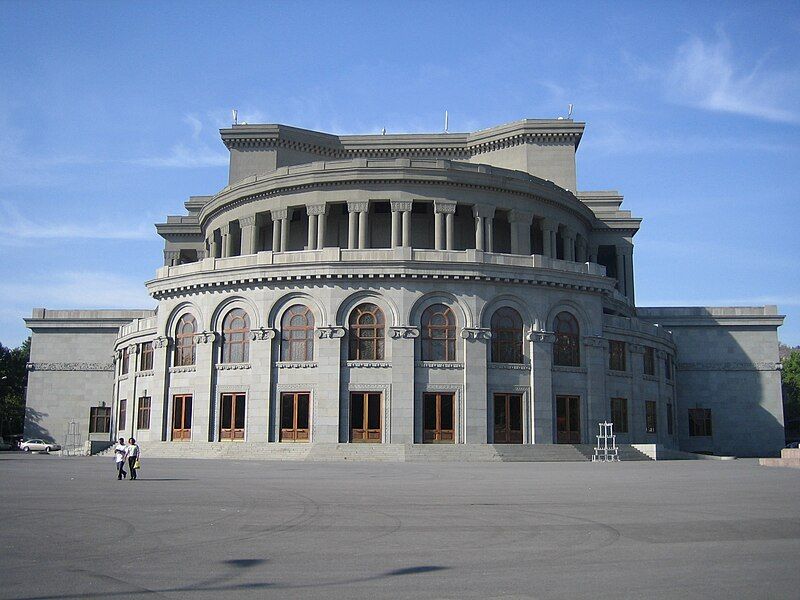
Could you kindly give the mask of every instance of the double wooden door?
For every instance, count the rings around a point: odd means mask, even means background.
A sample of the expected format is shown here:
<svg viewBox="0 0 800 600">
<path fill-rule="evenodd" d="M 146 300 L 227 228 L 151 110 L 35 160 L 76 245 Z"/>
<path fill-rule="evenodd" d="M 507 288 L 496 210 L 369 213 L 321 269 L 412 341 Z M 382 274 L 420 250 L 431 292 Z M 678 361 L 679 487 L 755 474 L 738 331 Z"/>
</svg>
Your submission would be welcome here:
<svg viewBox="0 0 800 600">
<path fill-rule="evenodd" d="M 521 444 L 523 440 L 522 417 L 522 394 L 501 394 L 499 393 L 494 395 L 494 443 L 503 444 Z"/>
<path fill-rule="evenodd" d="M 310 420 L 310 393 L 306 392 L 283 392 L 281 395 L 281 413 L 280 420 L 281 424 L 280 441 L 285 442 L 309 442 Z"/>
<path fill-rule="evenodd" d="M 580 405 L 580 398 L 576 396 L 558 396 L 556 399 L 556 407 L 557 443 L 576 444 L 581 443 L 581 428 Z"/>
<path fill-rule="evenodd" d="M 423 398 L 423 443 L 455 443 L 455 398 L 453 393 L 424 393 Z"/>
<path fill-rule="evenodd" d="M 239 394 L 229 393 L 221 395 L 220 436 L 220 440 L 244 440 L 245 422 L 245 394 Z"/>
<path fill-rule="evenodd" d="M 192 395 L 177 395 L 173 397 L 172 441 L 182 441 L 191 439 L 192 405 Z"/>
<path fill-rule="evenodd" d="M 382 443 L 382 421 L 381 414 L 382 394 L 373 392 L 359 392 L 350 394 L 350 441 L 357 443 Z"/>
</svg>

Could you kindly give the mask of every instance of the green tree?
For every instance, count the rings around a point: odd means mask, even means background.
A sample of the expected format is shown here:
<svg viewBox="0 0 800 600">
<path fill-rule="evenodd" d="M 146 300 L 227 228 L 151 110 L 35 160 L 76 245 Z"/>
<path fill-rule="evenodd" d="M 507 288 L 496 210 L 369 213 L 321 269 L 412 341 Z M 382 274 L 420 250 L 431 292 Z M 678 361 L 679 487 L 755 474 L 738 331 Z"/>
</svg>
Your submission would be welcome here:
<svg viewBox="0 0 800 600">
<path fill-rule="evenodd" d="M 18 348 L 11 349 L 0 344 L 0 436 L 5 436 L 21 434 L 24 426 L 25 394 L 27 383 L 27 365 L 30 354 L 30 337 Z"/>
<path fill-rule="evenodd" d="M 800 437 L 800 350 L 794 350 L 782 359 L 782 369 L 781 373 L 783 404 L 784 410 L 784 420 L 786 424 L 786 432 L 787 438 L 796 438 Z"/>
</svg>

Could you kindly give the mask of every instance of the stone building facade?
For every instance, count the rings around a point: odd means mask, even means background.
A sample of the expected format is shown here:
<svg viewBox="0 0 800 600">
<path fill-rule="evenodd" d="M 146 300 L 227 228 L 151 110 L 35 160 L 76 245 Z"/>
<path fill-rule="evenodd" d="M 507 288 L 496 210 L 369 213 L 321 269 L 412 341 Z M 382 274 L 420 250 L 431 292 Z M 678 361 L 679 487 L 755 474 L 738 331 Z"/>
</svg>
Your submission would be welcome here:
<svg viewBox="0 0 800 600">
<path fill-rule="evenodd" d="M 783 436 L 776 330 L 782 321 L 775 308 L 636 308 L 634 300 L 633 239 L 642 221 L 621 208 L 622 197 L 614 191 L 577 192 L 575 156 L 585 125 L 561 119 L 521 121 L 469 134 L 336 136 L 278 125 L 237 125 L 220 132 L 231 156 L 228 185 L 213 196 L 190 197 L 184 213 L 156 226 L 165 241 L 164 265 L 146 285 L 159 306 L 154 313 L 138 315 L 109 336 L 85 342 L 115 360 L 104 372 L 112 385 L 102 393 L 87 392 L 79 408 L 87 413 L 102 402 L 110 408 L 107 437 L 133 435 L 143 442 L 194 443 L 570 444 L 593 443 L 598 421 L 613 420 L 620 443 L 656 444 L 664 448 L 742 455 L 772 455 L 782 446 Z M 46 313 L 32 317 L 33 347 L 41 345 Z M 29 391 L 29 406 L 47 406 L 44 382 Z M 62 385 L 61 371 L 46 371 L 54 385 Z M 32 357 L 33 375 L 43 370 Z"/>
</svg>

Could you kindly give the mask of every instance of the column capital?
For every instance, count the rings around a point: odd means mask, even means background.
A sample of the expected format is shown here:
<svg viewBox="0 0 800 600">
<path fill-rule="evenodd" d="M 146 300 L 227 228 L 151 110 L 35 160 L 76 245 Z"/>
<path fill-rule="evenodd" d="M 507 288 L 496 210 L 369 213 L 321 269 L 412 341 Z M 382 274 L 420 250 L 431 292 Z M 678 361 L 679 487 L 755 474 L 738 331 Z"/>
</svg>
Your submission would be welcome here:
<svg viewBox="0 0 800 600">
<path fill-rule="evenodd" d="M 475 217 L 492 218 L 495 212 L 495 206 L 484 204 L 474 204 L 473 207 L 473 212 Z"/>
<path fill-rule="evenodd" d="M 558 223 L 553 218 L 544 217 L 540 219 L 542 230 L 558 231 Z"/>
<path fill-rule="evenodd" d="M 230 234 L 230 230 L 231 226 L 230 222 L 224 224 L 220 227 L 220 231 L 222 235 L 226 235 Z"/>
<path fill-rule="evenodd" d="M 450 200 L 434 200 L 434 213 L 455 214 L 457 202 Z"/>
<path fill-rule="evenodd" d="M 616 244 L 616 248 L 619 253 L 624 256 L 632 256 L 633 250 L 633 244 L 620 243 L 622 244 Z"/>
<path fill-rule="evenodd" d="M 164 250 L 164 256 L 165 260 L 179 259 L 180 257 L 180 251 L 178 250 Z"/>
<path fill-rule="evenodd" d="M 205 331 L 194 335 L 194 343 L 199 344 L 213 343 L 217 336 L 216 332 Z"/>
<path fill-rule="evenodd" d="M 530 226 L 533 218 L 533 214 L 529 212 L 512 209 L 509 213 L 508 217 L 510 222 L 516 222 L 525 223 Z"/>
<path fill-rule="evenodd" d="M 465 328 L 467 327 L 461 329 L 461 338 L 468 340 L 489 340 L 492 336 L 491 329 L 487 328 Z"/>
<path fill-rule="evenodd" d="M 413 202 L 409 200 L 408 201 L 400 200 L 391 200 L 390 202 L 391 212 L 400 212 L 411 211 Z"/>
<path fill-rule="evenodd" d="M 334 339 L 343 338 L 345 334 L 345 328 L 337 326 L 326 326 L 322 327 L 317 327 L 316 329 L 317 337 L 320 339 Z"/>
<path fill-rule="evenodd" d="M 276 330 L 269 328 L 258 328 L 250 331 L 250 340 L 257 341 L 270 340 L 276 337 Z"/>
<path fill-rule="evenodd" d="M 284 208 L 282 209 L 274 209 L 269 211 L 273 221 L 277 221 L 282 220 L 289 218 L 289 208 Z"/>
<path fill-rule="evenodd" d="M 325 204 L 319 204 L 315 205 L 306 205 L 307 215 L 318 215 L 325 214 L 327 205 Z"/>
<path fill-rule="evenodd" d="M 249 215 L 245 217 L 238 219 L 240 227 L 255 226 L 256 224 L 256 216 L 255 214 Z"/>
<path fill-rule="evenodd" d="M 369 201 L 347 201 L 348 213 L 354 213 L 367 212 L 369 207 Z"/>
<path fill-rule="evenodd" d="M 389 329 L 390 337 L 393 339 L 413 339 L 419 337 L 420 332 L 418 327 L 410 326 L 400 326 L 396 327 L 390 327 Z"/>
<path fill-rule="evenodd" d="M 551 344 L 555 342 L 556 337 L 555 333 L 551 332 L 541 331 L 530 331 L 527 336 L 528 341 L 535 343 L 544 344 Z"/>
<path fill-rule="evenodd" d="M 152 341 L 154 349 L 167 348 L 169 347 L 171 342 L 171 338 L 167 336 L 161 336 L 153 339 Z"/>
<path fill-rule="evenodd" d="M 645 349 L 644 345 L 633 343 L 628 343 L 627 345 L 631 353 L 644 354 Z"/>
</svg>

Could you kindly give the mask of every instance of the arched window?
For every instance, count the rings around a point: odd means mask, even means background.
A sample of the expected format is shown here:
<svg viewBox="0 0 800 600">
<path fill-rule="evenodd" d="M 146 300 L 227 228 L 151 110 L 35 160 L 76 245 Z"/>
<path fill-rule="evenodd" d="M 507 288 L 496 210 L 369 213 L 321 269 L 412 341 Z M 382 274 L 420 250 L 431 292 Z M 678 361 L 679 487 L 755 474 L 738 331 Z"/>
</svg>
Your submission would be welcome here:
<svg viewBox="0 0 800 600">
<path fill-rule="evenodd" d="M 561 366 L 580 366 L 580 354 L 579 343 L 580 335 L 578 322 L 574 316 L 567 312 L 561 312 L 556 316 L 554 324 L 554 329 L 556 336 L 554 347 L 554 364 Z"/>
<path fill-rule="evenodd" d="M 385 352 L 385 324 L 383 312 L 376 305 L 369 303 L 364 303 L 355 308 L 351 314 L 349 322 L 350 334 L 349 360 L 383 360 Z"/>
<path fill-rule="evenodd" d="M 521 316 L 515 309 L 508 307 L 503 307 L 496 310 L 491 319 L 492 347 L 491 361 L 499 363 L 523 363 L 523 324 Z"/>
<path fill-rule="evenodd" d="M 426 361 L 456 361 L 456 355 L 456 322 L 453 310 L 442 304 L 434 304 L 425 309 L 421 318 L 421 333 L 422 345 L 421 360 Z"/>
<path fill-rule="evenodd" d="M 175 366 L 186 366 L 195 364 L 195 343 L 194 336 L 196 332 L 196 320 L 192 315 L 187 313 L 179 319 L 176 330 L 175 347 L 175 358 L 174 362 Z"/>
<path fill-rule="evenodd" d="M 242 309 L 237 308 L 230 311 L 226 316 L 223 322 L 222 341 L 222 363 L 245 363 L 249 361 L 249 341 L 250 323 L 248 314 Z"/>
<path fill-rule="evenodd" d="M 313 338 L 315 322 L 313 314 L 308 307 L 301 305 L 293 305 L 284 313 L 281 323 L 281 360 L 294 362 L 301 361 L 313 361 Z"/>
</svg>

